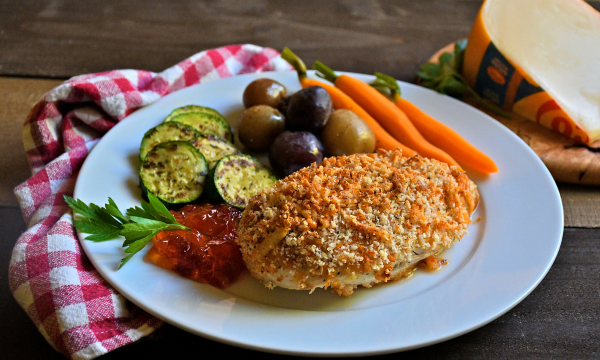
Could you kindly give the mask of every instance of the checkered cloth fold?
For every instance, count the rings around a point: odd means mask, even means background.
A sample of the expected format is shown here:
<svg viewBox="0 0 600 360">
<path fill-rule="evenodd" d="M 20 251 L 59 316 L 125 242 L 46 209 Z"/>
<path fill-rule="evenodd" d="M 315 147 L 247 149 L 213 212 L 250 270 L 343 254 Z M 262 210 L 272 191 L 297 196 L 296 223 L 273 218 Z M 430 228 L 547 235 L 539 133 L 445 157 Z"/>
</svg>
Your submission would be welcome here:
<svg viewBox="0 0 600 360">
<path fill-rule="evenodd" d="M 83 252 L 73 227 L 71 212 L 63 199 L 63 195 L 72 195 L 77 174 L 86 156 L 99 139 L 118 122 L 137 109 L 154 102 L 163 96 L 188 86 L 238 74 L 291 69 L 275 50 L 251 45 L 233 45 L 201 52 L 160 73 L 137 70 L 119 70 L 74 77 L 45 94 L 30 112 L 24 124 L 23 139 L 33 176 L 13 190 L 20 204 L 28 229 L 18 240 L 14 248 L 9 268 L 10 287 L 14 296 L 42 334 L 53 347 L 72 359 L 92 359 L 147 335 L 162 325 L 161 321 L 151 316 L 127 301 L 104 280 L 93 267 Z"/>
</svg>

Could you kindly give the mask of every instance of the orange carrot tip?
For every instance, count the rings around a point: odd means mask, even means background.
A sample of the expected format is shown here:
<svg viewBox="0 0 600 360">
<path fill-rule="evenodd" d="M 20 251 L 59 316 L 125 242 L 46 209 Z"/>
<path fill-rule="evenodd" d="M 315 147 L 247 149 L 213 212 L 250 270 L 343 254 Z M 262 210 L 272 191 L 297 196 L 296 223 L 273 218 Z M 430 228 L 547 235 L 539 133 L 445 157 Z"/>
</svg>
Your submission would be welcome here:
<svg viewBox="0 0 600 360">
<path fill-rule="evenodd" d="M 370 85 L 379 91 L 387 91 L 392 95 L 393 101 L 398 108 L 404 112 L 412 123 L 425 138 L 430 143 L 444 151 L 459 162 L 483 173 L 492 173 L 499 171 L 493 160 L 486 155 L 463 138 L 453 129 L 435 119 L 407 100 L 403 99 L 400 95 L 400 87 L 395 79 L 387 75 L 379 73 L 375 73 L 377 79 Z"/>
<path fill-rule="evenodd" d="M 460 167 L 456 161 L 449 155 L 442 150 L 429 143 L 419 132 L 411 122 L 403 111 L 398 108 L 383 95 L 364 81 L 343 74 L 338 76 L 335 72 L 321 62 L 317 61 L 313 66 L 319 76 L 334 83 L 335 87 L 340 89 L 351 98 L 370 115 L 391 135 L 399 142 L 405 144 L 414 150 L 422 156 L 432 158 Z"/>
</svg>

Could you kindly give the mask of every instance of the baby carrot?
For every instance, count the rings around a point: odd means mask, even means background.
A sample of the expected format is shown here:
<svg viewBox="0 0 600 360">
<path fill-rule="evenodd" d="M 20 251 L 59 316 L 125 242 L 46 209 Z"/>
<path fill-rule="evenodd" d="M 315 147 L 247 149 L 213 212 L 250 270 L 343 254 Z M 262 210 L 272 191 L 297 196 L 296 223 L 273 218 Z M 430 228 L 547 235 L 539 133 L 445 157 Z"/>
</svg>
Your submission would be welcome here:
<svg viewBox="0 0 600 360">
<path fill-rule="evenodd" d="M 316 70 L 327 80 L 332 82 L 338 88 L 353 99 L 356 103 L 368 112 L 386 130 L 395 138 L 413 149 L 423 156 L 436 159 L 445 162 L 450 165 L 460 166 L 452 157 L 426 140 L 409 120 L 404 112 L 398 108 L 385 97 L 367 83 L 346 75 L 337 76 L 333 71 L 322 63 L 318 61 L 312 66 Z"/>
<path fill-rule="evenodd" d="M 328 92 L 332 100 L 333 107 L 336 109 L 345 109 L 353 111 L 357 115 L 373 130 L 376 140 L 376 147 L 389 150 L 401 148 L 403 156 L 410 157 L 416 154 L 416 151 L 404 145 L 391 136 L 387 131 L 353 100 L 339 89 L 333 86 L 318 80 L 308 79 L 306 75 L 306 67 L 302 60 L 297 56 L 287 47 L 281 53 L 282 58 L 290 63 L 297 71 L 299 80 L 303 88 L 310 86 L 321 86 Z"/>
<path fill-rule="evenodd" d="M 401 97 L 400 87 L 394 78 L 380 73 L 376 73 L 377 80 L 372 85 L 376 88 L 382 86 L 390 90 L 395 104 L 400 109 L 407 115 L 409 119 L 422 135 L 429 141 L 436 146 L 444 150 L 459 162 L 483 173 L 493 173 L 498 172 L 498 168 L 492 159 L 461 137 L 456 131 L 425 113 L 416 106 L 407 100 Z"/>
<path fill-rule="evenodd" d="M 376 121 L 363 109 L 353 100 L 347 95 L 337 88 L 333 86 L 317 80 L 306 79 L 305 81 L 301 81 L 302 87 L 315 86 L 321 86 L 328 92 L 332 100 L 333 107 L 336 109 L 346 109 L 352 111 L 367 123 L 368 126 L 373 130 L 376 140 L 376 147 L 390 150 L 397 148 L 401 148 L 403 156 L 410 157 L 418 153 L 417 152 L 398 141 L 393 137 Z"/>
</svg>

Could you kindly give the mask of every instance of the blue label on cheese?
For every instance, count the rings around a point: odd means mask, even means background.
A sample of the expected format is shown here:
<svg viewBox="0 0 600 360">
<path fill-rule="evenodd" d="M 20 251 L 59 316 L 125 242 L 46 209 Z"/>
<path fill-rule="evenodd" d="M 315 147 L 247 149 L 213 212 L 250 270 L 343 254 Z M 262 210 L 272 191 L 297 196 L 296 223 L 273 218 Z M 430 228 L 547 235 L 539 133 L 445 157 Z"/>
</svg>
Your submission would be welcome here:
<svg viewBox="0 0 600 360">
<path fill-rule="evenodd" d="M 506 95 L 510 80 L 515 72 L 515 69 L 498 50 L 491 41 L 487 48 L 480 65 L 476 80 L 475 89 L 478 93 L 489 99 L 499 106 L 504 104 Z"/>
<path fill-rule="evenodd" d="M 525 79 L 523 79 L 519 85 L 518 89 L 517 89 L 515 97 L 514 102 L 516 102 L 526 97 L 539 92 L 544 91 L 541 87 L 533 85 L 530 83 Z"/>
</svg>

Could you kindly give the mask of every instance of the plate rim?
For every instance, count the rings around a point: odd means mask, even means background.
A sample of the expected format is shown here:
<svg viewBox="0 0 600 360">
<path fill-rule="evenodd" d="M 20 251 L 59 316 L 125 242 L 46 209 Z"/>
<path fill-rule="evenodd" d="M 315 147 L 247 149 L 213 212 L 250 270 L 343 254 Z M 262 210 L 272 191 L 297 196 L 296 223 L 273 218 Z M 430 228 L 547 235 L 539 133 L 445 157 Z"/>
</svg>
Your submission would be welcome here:
<svg viewBox="0 0 600 360">
<path fill-rule="evenodd" d="M 485 325 L 505 314 L 517 305 L 531 293 L 541 282 L 545 277 L 553 264 L 560 248 L 564 231 L 564 212 L 557 187 L 547 169 L 545 175 L 553 184 L 554 195 L 558 200 L 560 215 L 558 241 L 550 260 L 546 262 L 544 269 L 540 272 L 533 283 L 529 285 L 527 290 L 502 310 L 487 318 L 483 321 L 450 334 L 433 340 L 416 343 L 411 346 L 393 347 L 376 350 L 342 352 L 338 351 L 330 352 L 326 351 L 292 350 L 282 348 L 262 346 L 198 330 L 177 322 L 156 311 L 142 302 L 124 295 L 127 299 L 145 311 L 166 322 L 192 333 L 197 334 L 209 339 L 244 348 L 280 354 L 310 356 L 359 356 L 376 355 L 410 350 L 442 342 L 462 335 Z M 96 264 L 93 254 L 88 252 L 87 242 L 83 240 L 81 233 L 77 230 L 78 238 L 86 254 L 100 275 L 116 290 L 122 294 L 127 292 L 122 290 L 111 281 Z M 521 141 L 518 136 L 489 116 L 478 110 L 460 102 L 464 106 L 469 108 L 491 121 L 498 130 Z M 149 107 L 160 102 L 167 97 L 176 97 L 180 91 L 193 91 L 194 88 L 234 77 L 230 77 L 188 87 L 172 93 L 145 107 Z M 239 75 L 235 77 L 246 76 L 250 77 L 263 76 L 279 76 L 276 74 L 289 72 L 267 72 Z M 412 84 L 398 81 L 401 86 L 418 88 L 418 91 L 428 91 L 434 94 L 439 95 L 433 91 Z M 530 152 L 546 170 L 541 161 L 529 147 L 525 145 Z M 77 178 L 74 191 L 74 197 L 76 197 L 80 177 Z M 364 74 L 339 72 L 360 77 L 369 76 Z M 88 156 L 81 167 L 80 174 L 82 173 L 90 156 Z M 127 120 L 126 118 L 114 127 L 111 131 Z M 391 306 L 394 304 L 382 305 L 382 307 Z M 309 72 L 313 77 L 315 72 Z M 347 311 L 362 311 L 361 309 Z M 259 304 L 264 307 L 269 305 Z M 104 136 L 98 143 L 102 142 Z"/>
</svg>

